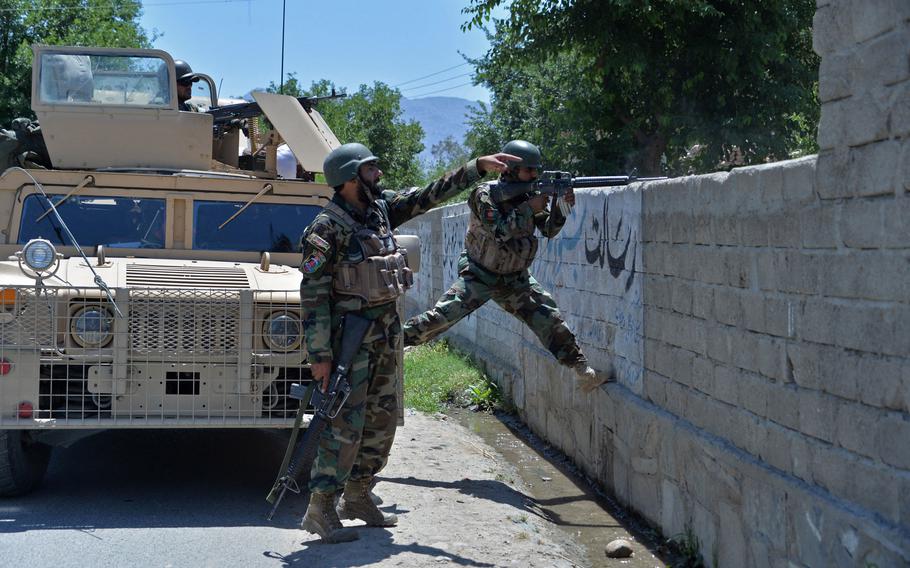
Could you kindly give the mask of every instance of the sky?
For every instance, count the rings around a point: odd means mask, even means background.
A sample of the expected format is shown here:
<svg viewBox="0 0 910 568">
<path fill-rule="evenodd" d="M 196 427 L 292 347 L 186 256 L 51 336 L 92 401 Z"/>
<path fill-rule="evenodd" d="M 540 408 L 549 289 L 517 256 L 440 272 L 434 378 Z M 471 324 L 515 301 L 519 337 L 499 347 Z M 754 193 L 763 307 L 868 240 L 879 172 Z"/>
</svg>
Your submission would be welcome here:
<svg viewBox="0 0 910 568">
<path fill-rule="evenodd" d="M 293 72 L 304 87 L 319 79 L 332 80 L 340 90 L 356 91 L 360 85 L 381 81 L 400 90 L 404 97 L 449 96 L 488 101 L 490 93 L 482 87 L 470 85 L 472 68 L 462 56 L 479 57 L 490 47 L 482 30 L 461 31 L 460 26 L 468 18 L 460 12 L 469 0 L 286 0 L 284 72 Z M 279 83 L 281 74 L 282 0 L 143 0 L 142 25 L 150 35 L 158 34 L 152 45 L 190 63 L 194 71 L 207 74 L 213 78 L 221 96 L 241 96 L 254 89 L 267 87 L 270 82 Z"/>
</svg>

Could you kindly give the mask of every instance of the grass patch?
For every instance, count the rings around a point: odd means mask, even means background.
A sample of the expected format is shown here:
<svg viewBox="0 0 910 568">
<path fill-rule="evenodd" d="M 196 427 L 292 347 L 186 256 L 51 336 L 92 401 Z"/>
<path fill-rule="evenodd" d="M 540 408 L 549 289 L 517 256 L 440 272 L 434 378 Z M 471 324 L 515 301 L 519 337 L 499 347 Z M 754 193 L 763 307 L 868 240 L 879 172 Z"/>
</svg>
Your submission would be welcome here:
<svg viewBox="0 0 910 568">
<path fill-rule="evenodd" d="M 426 412 L 439 412 L 446 406 L 456 406 L 460 407 L 475 406 L 485 410 L 498 408 L 501 402 L 499 387 L 493 382 L 465 355 L 451 348 L 445 340 L 420 346 L 408 351 L 404 357 L 405 406 Z"/>
</svg>

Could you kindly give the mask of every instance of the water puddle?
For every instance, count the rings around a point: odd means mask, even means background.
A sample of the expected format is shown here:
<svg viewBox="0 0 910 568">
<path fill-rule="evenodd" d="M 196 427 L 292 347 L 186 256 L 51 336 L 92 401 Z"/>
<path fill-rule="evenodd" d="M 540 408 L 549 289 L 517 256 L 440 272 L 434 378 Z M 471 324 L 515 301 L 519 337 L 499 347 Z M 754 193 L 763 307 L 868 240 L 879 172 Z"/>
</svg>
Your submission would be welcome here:
<svg viewBox="0 0 910 568">
<path fill-rule="evenodd" d="M 600 494 L 576 473 L 566 458 L 550 450 L 519 421 L 508 416 L 499 417 L 489 414 L 449 408 L 446 413 L 481 437 L 515 467 L 531 494 L 540 513 L 566 532 L 587 551 L 587 559 L 581 565 L 595 567 L 665 567 L 672 559 L 658 551 L 659 543 L 656 536 L 646 525 Z M 635 554 L 629 559 L 616 559 L 605 557 L 605 546 L 616 538 L 628 539 L 632 545 Z"/>
</svg>

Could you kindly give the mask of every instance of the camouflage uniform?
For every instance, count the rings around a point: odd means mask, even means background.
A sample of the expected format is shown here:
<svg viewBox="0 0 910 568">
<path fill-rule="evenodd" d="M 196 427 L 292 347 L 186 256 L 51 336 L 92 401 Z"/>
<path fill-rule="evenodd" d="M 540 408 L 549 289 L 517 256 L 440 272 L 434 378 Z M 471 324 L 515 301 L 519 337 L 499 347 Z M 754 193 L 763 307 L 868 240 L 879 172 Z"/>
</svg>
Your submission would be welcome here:
<svg viewBox="0 0 910 568">
<path fill-rule="evenodd" d="M 527 267 L 533 260 L 537 248 L 535 228 L 546 237 L 551 238 L 558 234 L 566 222 L 566 218 L 557 207 L 551 213 L 545 209 L 535 214 L 527 202 L 494 204 L 490 196 L 490 184 L 482 184 L 468 197 L 472 218 L 466 238 L 467 248 L 462 253 L 458 263 L 459 277 L 431 309 L 408 320 L 404 326 L 405 345 L 416 345 L 424 343 L 439 335 L 491 299 L 507 311 L 525 322 L 560 363 L 574 368 L 588 364 L 573 334 L 569 329 L 553 299 L 528 272 Z M 477 234 L 489 235 L 494 242 L 485 246 L 471 246 Z M 497 247 L 498 264 L 494 265 L 481 251 Z M 503 273 L 503 266 L 514 271 Z"/>
<path fill-rule="evenodd" d="M 348 401 L 324 433 L 311 474 L 310 491 L 323 494 L 335 493 L 344 486 L 347 480 L 358 481 L 370 480 L 385 465 L 393 440 L 397 422 L 396 371 L 395 346 L 401 330 L 395 301 L 370 307 L 360 297 L 337 294 L 333 288 L 336 265 L 344 256 L 359 255 L 361 250 L 353 241 L 354 229 L 328 210 L 322 210 L 306 230 L 302 238 L 303 260 L 302 264 L 301 303 L 308 360 L 314 363 L 331 361 L 340 343 L 340 326 L 345 313 L 356 312 L 374 322 L 352 364 L 350 378 L 352 391 Z M 479 179 L 476 159 L 421 189 L 415 188 L 407 192 L 383 191 L 381 197 L 363 214 L 337 194 L 331 201 L 363 226 L 389 230 L 428 210 L 473 184 Z"/>
</svg>

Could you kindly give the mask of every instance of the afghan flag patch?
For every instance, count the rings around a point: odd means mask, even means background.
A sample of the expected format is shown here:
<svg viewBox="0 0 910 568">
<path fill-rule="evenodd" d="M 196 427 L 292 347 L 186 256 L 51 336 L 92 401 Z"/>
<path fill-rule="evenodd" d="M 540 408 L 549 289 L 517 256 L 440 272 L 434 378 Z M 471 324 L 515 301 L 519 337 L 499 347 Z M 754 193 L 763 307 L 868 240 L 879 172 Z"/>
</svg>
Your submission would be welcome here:
<svg viewBox="0 0 910 568">
<path fill-rule="evenodd" d="M 324 239 L 314 232 L 312 232 L 306 237 L 306 241 L 315 247 L 323 252 L 328 252 L 330 248 L 329 243 Z"/>
<path fill-rule="evenodd" d="M 305 273 L 311 274 L 317 272 L 320 267 L 327 261 L 326 256 L 319 250 L 315 251 L 302 263 L 301 270 Z"/>
</svg>

